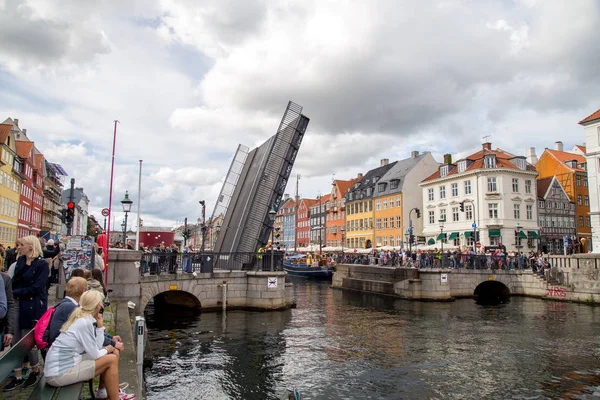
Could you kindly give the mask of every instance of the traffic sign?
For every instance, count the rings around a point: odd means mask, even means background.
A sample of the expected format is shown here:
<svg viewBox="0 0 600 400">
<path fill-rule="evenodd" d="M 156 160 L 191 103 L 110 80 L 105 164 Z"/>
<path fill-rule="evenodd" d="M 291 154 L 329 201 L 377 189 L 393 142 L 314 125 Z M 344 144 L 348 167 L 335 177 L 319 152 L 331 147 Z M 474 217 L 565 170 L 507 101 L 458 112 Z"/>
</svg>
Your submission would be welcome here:
<svg viewBox="0 0 600 400">
<path fill-rule="evenodd" d="M 473 223 L 472 226 L 473 229 L 476 229 L 477 227 L 476 223 Z"/>
<path fill-rule="evenodd" d="M 476 245 L 477 248 L 481 248 L 482 245 L 481 242 L 477 242 Z"/>
<path fill-rule="evenodd" d="M 102 216 L 106 217 L 109 216 L 109 209 L 107 208 L 103 208 L 101 212 Z"/>
</svg>

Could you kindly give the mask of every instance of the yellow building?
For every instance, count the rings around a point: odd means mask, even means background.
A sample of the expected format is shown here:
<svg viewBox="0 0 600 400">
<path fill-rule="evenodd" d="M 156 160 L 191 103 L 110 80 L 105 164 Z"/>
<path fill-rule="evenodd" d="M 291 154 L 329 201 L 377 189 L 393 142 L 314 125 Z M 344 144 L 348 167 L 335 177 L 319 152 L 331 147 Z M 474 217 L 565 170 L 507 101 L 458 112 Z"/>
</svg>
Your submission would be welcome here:
<svg viewBox="0 0 600 400">
<path fill-rule="evenodd" d="M 0 170 L 0 241 L 5 247 L 9 246 L 14 247 L 16 243 L 18 215 L 20 197 L 21 179 L 13 172 L 13 166 L 16 153 L 15 140 L 13 132 L 13 125 L 10 119 L 0 125 L 0 141 L 1 145 Z"/>
</svg>

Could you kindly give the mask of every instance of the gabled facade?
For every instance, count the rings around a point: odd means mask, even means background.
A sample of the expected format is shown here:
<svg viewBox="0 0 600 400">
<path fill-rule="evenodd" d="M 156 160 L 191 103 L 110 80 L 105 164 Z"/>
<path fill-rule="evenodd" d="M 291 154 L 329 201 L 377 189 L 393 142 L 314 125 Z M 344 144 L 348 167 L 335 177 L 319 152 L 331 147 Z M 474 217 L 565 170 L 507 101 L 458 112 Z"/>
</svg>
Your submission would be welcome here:
<svg viewBox="0 0 600 400">
<path fill-rule="evenodd" d="M 422 219 L 417 217 L 416 209 L 421 210 L 423 197 L 419 183 L 437 170 L 439 165 L 428 151 L 421 154 L 413 150 L 410 158 L 398 161 L 376 184 L 374 197 L 375 241 L 377 247 L 384 246 L 400 248 L 408 247 L 410 220 L 413 225 L 413 234 L 417 237 L 422 237 Z"/>
<path fill-rule="evenodd" d="M 591 249 L 592 245 L 590 209 L 590 203 L 588 185 L 587 163 L 586 158 L 580 155 L 563 151 L 562 142 L 556 142 L 554 149 L 546 149 L 539 159 L 536 168 L 539 173 L 539 178 L 547 178 L 555 176 L 569 197 L 571 201 L 575 202 L 576 212 L 577 247 L 576 251 L 580 253 L 586 253 Z"/>
<path fill-rule="evenodd" d="M 326 215 L 326 206 L 331 200 L 331 195 L 329 192 L 328 194 L 319 196 L 315 202 L 310 208 L 310 243 L 321 247 L 321 248 L 326 246 L 326 239 L 325 234 L 327 226 Z"/>
<path fill-rule="evenodd" d="M 41 232 L 43 216 L 43 204 L 44 200 L 43 185 L 46 173 L 44 156 L 34 145 L 33 152 L 33 169 L 31 178 L 31 182 L 33 190 L 32 201 L 32 226 L 36 236 L 41 236 Z M 87 226 L 86 228 L 86 234 L 87 232 Z"/>
<path fill-rule="evenodd" d="M 576 241 L 575 216 L 575 203 L 571 202 L 568 195 L 560 184 L 559 180 L 555 177 L 538 179 L 537 183 L 538 195 L 538 221 L 540 228 L 540 249 L 543 253 L 556 254 L 572 254 L 574 250 Z"/>
<path fill-rule="evenodd" d="M 51 239 L 58 240 L 58 234 L 62 232 L 62 223 L 59 217 L 61 212 L 62 206 L 61 197 L 63 189 L 63 179 L 67 174 L 60 165 L 51 163 L 45 160 L 45 176 L 43 182 L 43 192 L 44 198 L 42 222 L 41 237 L 47 240 Z"/>
<path fill-rule="evenodd" d="M 296 243 L 295 239 L 296 235 L 296 203 L 292 198 L 288 198 L 283 204 L 278 211 L 278 215 L 280 215 L 282 219 L 283 227 L 283 231 L 282 235 L 284 248 L 288 251 L 293 250 L 295 247 Z"/>
<path fill-rule="evenodd" d="M 0 146 L 1 150 L 0 161 L 0 242 L 6 246 L 14 247 L 17 238 L 19 209 L 20 205 L 20 195 L 21 177 L 15 173 L 14 167 L 16 158 L 17 160 L 15 139 L 13 133 L 13 125 L 12 121 L 8 121 L 0 125 Z"/>
<path fill-rule="evenodd" d="M 17 140 L 16 145 L 17 158 L 19 159 L 19 164 L 16 168 L 20 169 L 21 182 L 20 189 L 20 199 L 18 225 L 18 229 L 17 236 L 18 238 L 30 235 L 36 235 L 40 232 L 41 221 L 34 220 L 35 216 L 33 203 L 35 191 L 32 180 L 34 169 L 34 152 L 33 154 L 34 143 L 30 141 Z"/>
<path fill-rule="evenodd" d="M 500 149 L 492 150 L 491 143 L 485 142 L 482 150 L 454 163 L 448 156 L 438 171 L 420 183 L 423 191 L 423 234 L 427 239 L 427 246 L 440 248 L 443 240 L 445 249 L 451 247 L 463 249 L 472 248 L 475 242 L 473 237 L 478 234 L 480 248 L 504 246 L 508 250 L 528 251 L 537 249 L 539 238 L 539 230 L 536 205 L 537 195 L 536 182 L 537 172 L 524 156 L 515 156 Z M 464 212 L 459 209 L 463 203 Z"/>
<path fill-rule="evenodd" d="M 303 198 L 301 199 L 298 207 L 296 235 L 297 237 L 297 247 L 305 247 L 309 246 L 310 242 L 310 233 L 311 229 L 310 222 L 310 208 L 315 204 L 316 200 Z"/>
<path fill-rule="evenodd" d="M 355 182 L 358 182 L 358 178 L 350 180 L 334 180 L 332 183 L 332 187 L 329 199 L 326 203 L 326 234 L 325 238 L 326 246 L 331 247 L 347 247 L 345 242 L 346 236 L 345 223 L 346 225 L 346 213 L 345 209 L 346 203 L 345 195 Z"/>
<path fill-rule="evenodd" d="M 600 109 L 578 123 L 584 127 L 585 142 L 586 146 L 585 153 L 589 183 L 589 190 L 590 208 L 589 213 L 592 238 L 592 245 L 589 246 L 588 250 L 600 254 L 600 180 L 599 176 L 600 172 Z"/>
<path fill-rule="evenodd" d="M 368 171 L 363 177 L 359 176 L 360 180 L 351 187 L 346 195 L 346 247 L 353 248 L 370 248 L 375 247 L 375 230 L 374 219 L 375 217 L 373 200 L 377 183 L 397 162 L 389 163 L 389 159 L 382 159 L 379 167 Z"/>
</svg>

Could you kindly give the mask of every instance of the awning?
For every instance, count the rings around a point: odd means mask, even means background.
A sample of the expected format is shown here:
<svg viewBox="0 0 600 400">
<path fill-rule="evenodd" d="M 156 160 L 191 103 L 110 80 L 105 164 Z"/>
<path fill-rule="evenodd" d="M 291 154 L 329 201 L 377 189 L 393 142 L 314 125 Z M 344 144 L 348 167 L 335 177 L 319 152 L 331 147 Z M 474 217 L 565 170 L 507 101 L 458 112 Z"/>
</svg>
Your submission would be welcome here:
<svg viewBox="0 0 600 400">
<path fill-rule="evenodd" d="M 427 243 L 427 245 L 434 245 L 435 243 L 435 239 L 431 238 L 430 238 Z"/>
<path fill-rule="evenodd" d="M 448 239 L 448 240 L 452 240 L 456 239 L 459 235 L 459 232 L 452 232 L 449 238 Z"/>
<path fill-rule="evenodd" d="M 500 229 L 489 229 L 489 237 L 499 237 L 501 236 L 501 232 Z"/>
<path fill-rule="evenodd" d="M 467 238 L 471 237 L 473 233 L 472 231 L 466 231 L 465 233 L 464 231 L 464 236 Z"/>
<path fill-rule="evenodd" d="M 440 233 L 437 237 L 437 241 L 440 241 L 446 238 L 446 233 Z"/>
<path fill-rule="evenodd" d="M 526 232 L 520 231 L 519 230 L 518 235 L 519 237 L 525 239 L 527 239 L 527 235 L 524 233 Z"/>
<path fill-rule="evenodd" d="M 528 234 L 530 238 L 535 239 L 539 238 L 539 236 L 537 232 L 533 231 L 528 231 Z"/>
</svg>

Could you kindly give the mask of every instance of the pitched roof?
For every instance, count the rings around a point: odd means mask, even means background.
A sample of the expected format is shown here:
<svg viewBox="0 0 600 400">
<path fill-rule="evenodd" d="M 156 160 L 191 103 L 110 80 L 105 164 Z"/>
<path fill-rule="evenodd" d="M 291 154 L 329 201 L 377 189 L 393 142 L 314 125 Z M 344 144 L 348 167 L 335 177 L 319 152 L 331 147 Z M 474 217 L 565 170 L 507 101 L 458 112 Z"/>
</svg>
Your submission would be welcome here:
<svg viewBox="0 0 600 400">
<path fill-rule="evenodd" d="M 28 141 L 16 141 L 16 151 L 18 156 L 22 158 L 28 158 L 31 156 L 31 152 L 34 145 L 34 142 Z"/>
<path fill-rule="evenodd" d="M 575 147 L 585 154 L 586 152 L 586 146 L 579 145 L 575 145 Z"/>
<path fill-rule="evenodd" d="M 42 167 L 44 159 L 44 158 L 43 154 L 39 153 L 37 154 L 35 154 L 34 160 L 35 160 L 34 164 L 35 168 L 40 169 L 38 170 L 42 171 Z"/>
<path fill-rule="evenodd" d="M 537 179 L 537 194 L 538 198 L 545 198 L 546 193 L 550 185 L 555 177 L 551 177 L 539 179 Z"/>
<path fill-rule="evenodd" d="M 546 149 L 545 151 L 547 152 L 568 168 L 572 170 L 581 172 L 585 172 L 585 169 L 579 167 L 579 165 L 587 162 L 585 157 L 576 153 L 572 153 L 561 151 Z M 578 167 L 574 168 L 569 165 L 565 164 L 566 162 L 576 160 Z"/>
<path fill-rule="evenodd" d="M 0 125 L 0 143 L 2 144 L 6 144 L 6 141 L 10 134 L 11 129 L 13 124 L 3 123 L 1 124 Z"/>
<path fill-rule="evenodd" d="M 343 197 L 354 184 L 354 183 L 359 182 L 361 178 L 357 177 L 349 180 L 335 180 L 335 182 L 340 192 L 339 195 Z"/>
<path fill-rule="evenodd" d="M 362 191 L 375 186 L 379 179 L 381 179 L 390 169 L 396 165 L 397 161 L 381 166 L 376 168 L 369 171 L 365 174 L 356 188 L 352 187 L 348 190 L 348 193 L 359 193 Z M 371 196 L 366 196 L 366 198 L 373 197 L 371 193 Z"/>
<path fill-rule="evenodd" d="M 429 155 L 431 153 L 422 153 L 414 157 L 412 157 L 398 161 L 377 183 L 389 183 L 392 181 L 398 181 L 398 186 L 391 190 L 391 185 L 387 185 L 384 191 L 377 194 L 377 196 L 384 196 L 393 193 L 401 193 L 403 187 L 404 179 L 409 172 L 415 168 L 424 157 Z"/>
<path fill-rule="evenodd" d="M 446 176 L 450 176 L 458 174 L 458 170 L 457 165 L 459 161 L 467 160 L 467 167 L 464 172 L 472 171 L 484 168 L 484 157 L 490 154 L 494 154 L 496 159 L 496 169 L 505 169 L 522 170 L 514 164 L 510 159 L 519 158 L 526 158 L 522 156 L 515 156 L 498 148 L 495 150 L 482 149 L 478 152 L 471 155 L 462 160 L 455 162 L 455 164 L 450 165 L 450 170 Z M 436 172 L 421 182 L 428 182 L 440 178 L 440 168 Z M 536 171 L 535 167 L 526 161 L 526 171 Z"/>
<path fill-rule="evenodd" d="M 579 122 L 579 124 L 583 124 L 597 120 L 599 120 L 600 118 L 600 109 L 590 115 Z"/>
</svg>

